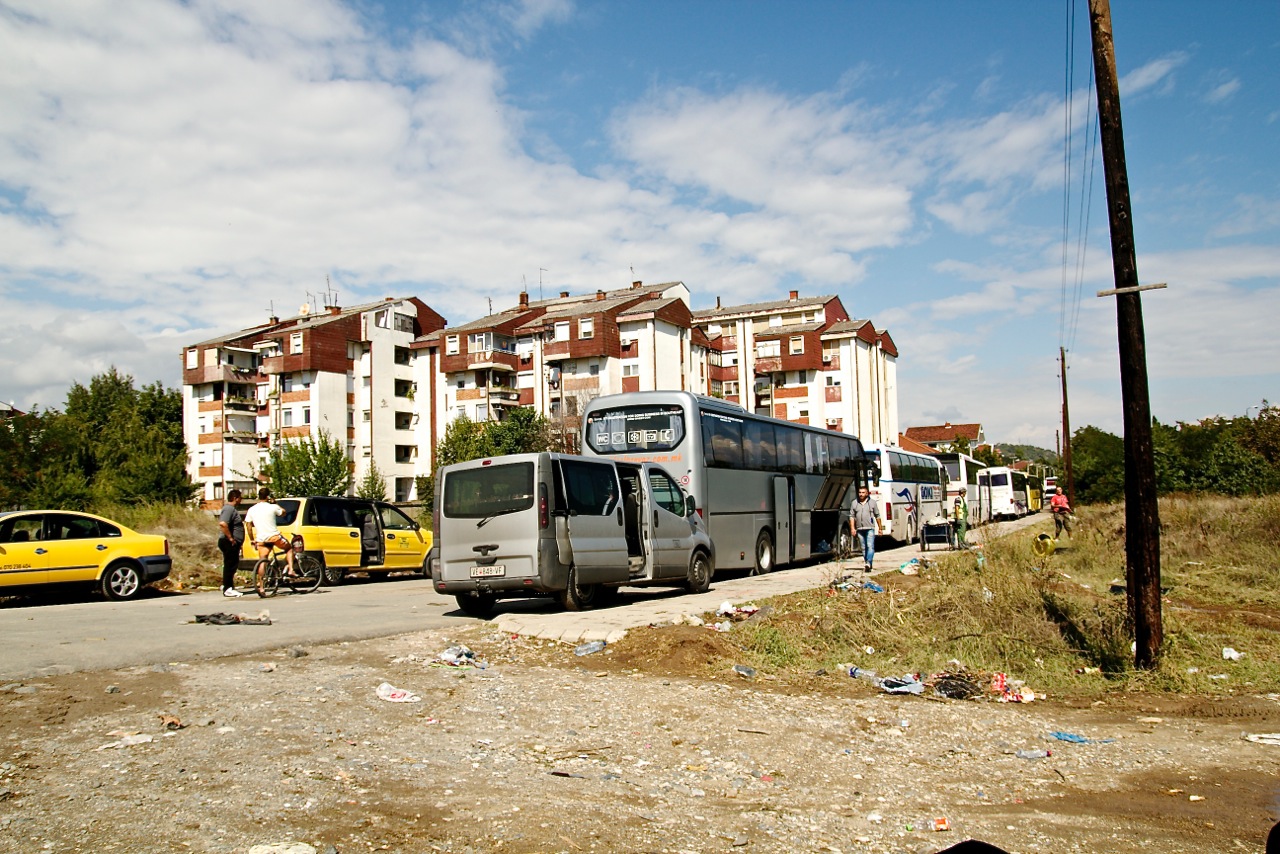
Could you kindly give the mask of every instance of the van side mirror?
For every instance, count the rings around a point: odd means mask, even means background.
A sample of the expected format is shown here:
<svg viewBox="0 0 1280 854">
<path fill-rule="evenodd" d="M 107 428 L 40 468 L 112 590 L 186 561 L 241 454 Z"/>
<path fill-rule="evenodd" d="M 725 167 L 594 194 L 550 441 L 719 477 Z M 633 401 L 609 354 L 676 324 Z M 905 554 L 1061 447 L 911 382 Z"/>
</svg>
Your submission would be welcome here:
<svg viewBox="0 0 1280 854">
<path fill-rule="evenodd" d="M 696 502 L 693 496 L 689 495 L 685 495 L 685 513 L 686 517 L 693 516 L 696 512 Z"/>
</svg>

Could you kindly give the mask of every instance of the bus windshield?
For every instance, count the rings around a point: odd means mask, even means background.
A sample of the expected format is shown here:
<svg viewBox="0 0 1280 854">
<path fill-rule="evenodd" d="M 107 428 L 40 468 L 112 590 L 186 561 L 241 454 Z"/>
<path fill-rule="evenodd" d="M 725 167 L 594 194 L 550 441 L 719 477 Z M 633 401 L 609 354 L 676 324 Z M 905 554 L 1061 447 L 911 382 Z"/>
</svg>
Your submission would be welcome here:
<svg viewBox="0 0 1280 854">
<path fill-rule="evenodd" d="M 589 414 L 584 430 L 587 443 L 595 453 L 604 454 L 674 450 L 683 442 L 686 432 L 684 411 L 680 405 L 650 405 L 622 407 L 595 411 Z"/>
</svg>

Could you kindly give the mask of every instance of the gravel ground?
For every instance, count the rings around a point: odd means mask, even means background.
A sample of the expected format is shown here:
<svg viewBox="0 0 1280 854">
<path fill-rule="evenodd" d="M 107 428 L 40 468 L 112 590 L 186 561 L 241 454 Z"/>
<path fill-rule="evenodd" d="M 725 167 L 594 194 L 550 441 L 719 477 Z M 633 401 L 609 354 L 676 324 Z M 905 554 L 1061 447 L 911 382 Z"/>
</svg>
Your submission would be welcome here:
<svg viewBox="0 0 1280 854">
<path fill-rule="evenodd" d="M 247 852 L 258 846 L 300 841 L 320 851 L 571 852 L 795 851 L 935 852 L 972 837 L 1018 852 L 1261 851 L 1267 830 L 1280 816 L 1280 747 L 1247 741 L 1243 734 L 1280 731 L 1280 697 L 1198 699 L 1118 697 L 1083 709 L 1049 701 L 1016 704 L 886 695 L 844 675 L 814 676 L 806 683 L 698 675 L 699 628 L 643 630 L 593 656 L 575 656 L 571 647 L 516 638 L 481 627 L 121 671 L 72 674 L 5 686 L 0 695 L 0 849 L 16 851 L 158 851 Z M 488 663 L 485 669 L 441 666 L 436 656 L 462 642 Z M 376 691 L 383 681 L 421 696 L 417 703 L 381 700 Z M 1053 740 L 1055 730 L 1097 740 L 1084 745 Z M 1017 752 L 1041 750 L 1046 758 L 1020 758 Z"/>
</svg>

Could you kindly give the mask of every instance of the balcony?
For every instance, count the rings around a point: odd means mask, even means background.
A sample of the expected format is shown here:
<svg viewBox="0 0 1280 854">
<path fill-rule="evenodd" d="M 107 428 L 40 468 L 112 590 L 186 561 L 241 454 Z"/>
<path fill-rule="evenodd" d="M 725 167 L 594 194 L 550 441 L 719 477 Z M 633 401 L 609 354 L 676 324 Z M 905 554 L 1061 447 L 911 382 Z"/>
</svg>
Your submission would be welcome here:
<svg viewBox="0 0 1280 854">
<path fill-rule="evenodd" d="M 258 409 L 258 403 L 255 399 L 232 397 L 227 397 L 224 402 L 224 409 L 231 411 L 235 411 L 249 413 L 255 413 Z"/>
<path fill-rule="evenodd" d="M 244 368 L 223 364 L 219 364 L 190 369 L 185 369 L 183 373 L 183 383 L 187 385 L 198 385 L 208 383 L 228 382 L 240 384 L 248 383 L 255 384 L 266 378 L 256 370 L 251 368 Z"/>
<path fill-rule="evenodd" d="M 223 441 L 235 443 L 256 443 L 259 435 L 256 431 L 248 430 L 229 430 L 222 433 Z"/>
</svg>

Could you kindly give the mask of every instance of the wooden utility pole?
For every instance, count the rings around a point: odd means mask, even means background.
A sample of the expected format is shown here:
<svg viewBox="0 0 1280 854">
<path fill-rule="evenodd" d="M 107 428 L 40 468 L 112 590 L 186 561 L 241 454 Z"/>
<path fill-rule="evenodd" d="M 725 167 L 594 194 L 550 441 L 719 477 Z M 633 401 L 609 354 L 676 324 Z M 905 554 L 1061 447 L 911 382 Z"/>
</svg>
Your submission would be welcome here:
<svg viewBox="0 0 1280 854">
<path fill-rule="evenodd" d="M 1074 507 L 1075 500 L 1070 431 L 1065 354 L 1065 348 L 1060 347 L 1060 363 L 1062 394 L 1062 431 L 1063 439 L 1061 456 L 1066 483 L 1064 491 L 1070 506 Z"/>
<path fill-rule="evenodd" d="M 1110 222 L 1117 313 L 1124 430 L 1126 522 L 1126 569 L 1128 605 L 1135 636 L 1135 666 L 1140 669 L 1153 669 L 1158 661 L 1163 640 L 1160 592 L 1160 554 L 1159 523 L 1144 334 L 1128 184 L 1109 0 L 1089 0 L 1101 143 Z"/>
</svg>

